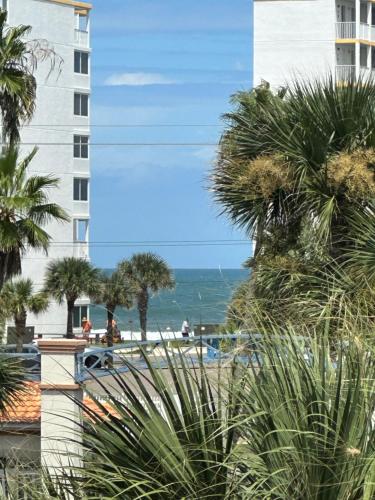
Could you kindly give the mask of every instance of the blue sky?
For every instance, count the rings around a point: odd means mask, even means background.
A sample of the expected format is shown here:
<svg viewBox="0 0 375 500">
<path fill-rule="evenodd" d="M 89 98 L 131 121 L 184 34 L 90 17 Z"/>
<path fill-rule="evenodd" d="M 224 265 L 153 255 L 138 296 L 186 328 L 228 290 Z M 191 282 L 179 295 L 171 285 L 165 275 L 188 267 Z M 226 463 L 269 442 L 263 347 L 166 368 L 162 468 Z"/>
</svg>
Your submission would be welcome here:
<svg viewBox="0 0 375 500">
<path fill-rule="evenodd" d="M 180 0 L 95 0 L 91 21 L 92 47 L 92 143 L 149 142 L 217 143 L 223 126 L 220 116 L 229 108 L 229 97 L 237 90 L 249 89 L 252 81 L 252 5 L 250 0 L 193 0 L 184 3 Z M 215 147 L 198 146 L 192 147 L 123 147 L 92 146 L 91 220 L 90 237 L 91 241 L 209 240 L 242 239 L 244 235 L 234 230 L 225 218 L 218 216 L 220 208 L 214 204 L 207 188 L 207 178 L 215 156 Z M 249 256 L 250 246 L 172 247 L 110 247 L 104 250 L 93 245 L 91 252 L 93 262 L 98 266 L 111 267 L 136 251 L 152 250 L 163 256 L 174 268 L 237 268 Z M 206 127 L 132 127 L 136 125 L 176 124 L 211 125 Z M 131 127 L 103 128 L 94 125 L 131 125 Z"/>
</svg>

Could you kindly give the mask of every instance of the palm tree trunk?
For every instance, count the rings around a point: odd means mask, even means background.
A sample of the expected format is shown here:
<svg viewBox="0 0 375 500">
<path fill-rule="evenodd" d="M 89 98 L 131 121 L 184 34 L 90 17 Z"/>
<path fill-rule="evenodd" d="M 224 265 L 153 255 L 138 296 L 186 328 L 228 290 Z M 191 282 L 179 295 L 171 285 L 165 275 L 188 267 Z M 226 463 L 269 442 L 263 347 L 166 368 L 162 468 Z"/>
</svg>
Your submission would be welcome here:
<svg viewBox="0 0 375 500">
<path fill-rule="evenodd" d="M 22 353 L 24 336 L 26 331 L 26 323 L 27 315 L 26 311 L 22 311 L 21 313 L 14 317 L 15 326 L 16 338 L 16 352 L 18 353 Z"/>
<path fill-rule="evenodd" d="M 106 304 L 107 314 L 107 346 L 109 347 L 113 347 L 113 330 L 112 323 L 114 315 L 114 307 L 110 304 Z"/>
<path fill-rule="evenodd" d="M 74 310 L 75 300 L 68 300 L 67 303 L 67 333 L 66 338 L 70 339 L 74 338 L 73 331 L 73 318 Z"/>
<path fill-rule="evenodd" d="M 147 315 L 149 296 L 147 288 L 143 288 L 139 294 L 138 297 L 138 306 L 139 316 L 141 331 L 141 337 L 142 341 L 147 341 Z"/>
</svg>

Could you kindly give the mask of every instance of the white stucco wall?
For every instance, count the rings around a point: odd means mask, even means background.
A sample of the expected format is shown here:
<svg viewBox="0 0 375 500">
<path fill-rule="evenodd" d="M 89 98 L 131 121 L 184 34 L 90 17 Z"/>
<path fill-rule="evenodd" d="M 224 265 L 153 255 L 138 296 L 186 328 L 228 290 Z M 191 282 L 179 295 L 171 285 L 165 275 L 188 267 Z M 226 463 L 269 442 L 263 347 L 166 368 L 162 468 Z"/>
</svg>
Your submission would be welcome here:
<svg viewBox="0 0 375 500">
<path fill-rule="evenodd" d="M 59 187 L 50 192 L 50 199 L 64 207 L 72 219 L 70 223 L 51 223 L 45 229 L 54 238 L 47 256 L 40 252 L 29 252 L 23 260 L 23 275 L 32 279 L 38 288 L 42 287 L 46 265 L 52 259 L 68 256 L 78 256 L 78 245 L 73 245 L 73 218 L 89 217 L 89 202 L 73 202 L 73 177 L 90 177 L 90 160 L 73 159 L 73 135 L 90 135 L 89 118 L 74 116 L 74 91 L 90 92 L 90 75 L 74 74 L 74 49 L 89 51 L 89 49 L 75 44 L 75 33 L 76 23 L 74 6 L 61 4 L 48 0 L 9 0 L 9 25 L 30 24 L 33 28 L 30 38 L 46 40 L 62 60 L 61 67 L 56 67 L 48 77 L 51 65 L 48 61 L 38 65 L 36 74 L 38 87 L 37 92 L 36 112 L 31 125 L 23 128 L 21 153 L 25 154 L 33 149 L 33 145 L 39 145 L 39 150 L 30 167 L 30 174 L 53 174 L 61 179 Z M 48 312 L 37 317 L 29 316 L 27 326 L 35 326 L 36 333 L 49 334 L 64 334 L 66 330 L 66 305 L 59 306 L 52 301 Z M 46 143 L 56 144 L 52 146 L 42 145 Z"/>
<path fill-rule="evenodd" d="M 282 86 L 294 76 L 299 77 L 312 77 L 322 75 L 335 67 L 335 31 L 336 9 L 334 0 L 254 0 L 254 85 L 258 85 L 262 79 L 270 82 L 273 88 Z"/>
</svg>

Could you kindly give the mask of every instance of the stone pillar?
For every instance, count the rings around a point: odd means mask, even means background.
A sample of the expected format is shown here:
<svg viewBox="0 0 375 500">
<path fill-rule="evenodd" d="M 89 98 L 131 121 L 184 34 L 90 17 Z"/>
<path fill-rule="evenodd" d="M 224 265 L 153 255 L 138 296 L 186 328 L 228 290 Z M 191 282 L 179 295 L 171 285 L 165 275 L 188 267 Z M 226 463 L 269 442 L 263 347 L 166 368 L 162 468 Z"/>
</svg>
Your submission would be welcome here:
<svg viewBox="0 0 375 500">
<path fill-rule="evenodd" d="M 78 371 L 77 355 L 83 352 L 87 344 L 85 340 L 78 340 L 63 339 L 59 340 L 39 340 L 38 345 L 41 352 L 41 461 L 52 477 L 61 476 L 63 469 L 70 467 L 80 467 L 82 454 L 82 435 L 80 425 L 82 421 L 81 410 L 76 402 L 82 402 L 83 396 L 82 390 L 76 382 L 76 375 Z"/>
</svg>

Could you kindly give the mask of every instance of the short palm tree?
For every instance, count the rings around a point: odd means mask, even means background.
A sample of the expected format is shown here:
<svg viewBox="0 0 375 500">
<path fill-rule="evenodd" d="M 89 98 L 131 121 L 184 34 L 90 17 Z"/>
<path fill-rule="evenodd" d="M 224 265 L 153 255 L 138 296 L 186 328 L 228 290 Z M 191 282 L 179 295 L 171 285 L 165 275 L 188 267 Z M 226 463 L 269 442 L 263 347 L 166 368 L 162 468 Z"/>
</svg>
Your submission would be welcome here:
<svg viewBox="0 0 375 500">
<path fill-rule="evenodd" d="M 162 289 L 174 289 L 174 281 L 173 274 L 167 263 L 158 255 L 151 253 L 139 253 L 134 255 L 128 260 L 123 261 L 118 265 L 119 272 L 123 277 L 134 285 L 136 293 L 142 339 L 143 341 L 147 340 L 147 313 L 148 309 L 150 292 L 156 293 Z"/>
<path fill-rule="evenodd" d="M 90 262 L 86 260 L 72 257 L 66 257 L 51 262 L 47 267 L 44 290 L 61 305 L 65 299 L 67 303 L 67 338 L 73 338 L 73 316 L 75 303 L 78 298 L 84 296 L 93 296 L 100 285 L 100 275 L 99 270 L 92 266 Z"/>
<path fill-rule="evenodd" d="M 44 230 L 44 226 L 52 220 L 64 222 L 69 220 L 67 213 L 58 205 L 49 201 L 47 190 L 58 186 L 59 182 L 58 178 L 49 175 L 45 176 L 36 175 L 28 177 L 27 170 L 29 165 L 36 153 L 36 148 L 24 159 L 18 163 L 18 153 L 17 149 L 10 149 L 0 157 L 0 290 L 6 280 L 13 276 L 21 273 L 21 257 L 27 248 L 40 249 L 47 252 L 50 240 L 49 234 Z"/>
<path fill-rule="evenodd" d="M 114 316 L 117 307 L 121 306 L 127 309 L 131 309 L 134 302 L 134 290 L 129 281 L 125 280 L 118 271 L 114 271 L 111 275 L 102 274 L 100 279 L 101 283 L 95 294 L 92 298 L 94 302 L 105 305 L 107 316 L 107 343 L 108 347 L 113 347 L 113 334 L 112 323 Z"/>
<path fill-rule="evenodd" d="M 0 316 L 6 319 L 13 319 L 15 326 L 15 330 L 17 341 L 17 352 L 22 352 L 23 341 L 26 329 L 27 316 L 28 312 L 38 314 L 46 311 L 48 307 L 49 303 L 47 295 L 41 292 L 34 293 L 32 280 L 28 279 L 22 279 L 12 282 L 10 281 L 5 284 L 0 294 Z"/>
</svg>

